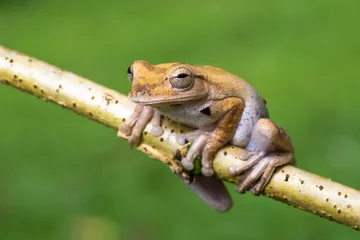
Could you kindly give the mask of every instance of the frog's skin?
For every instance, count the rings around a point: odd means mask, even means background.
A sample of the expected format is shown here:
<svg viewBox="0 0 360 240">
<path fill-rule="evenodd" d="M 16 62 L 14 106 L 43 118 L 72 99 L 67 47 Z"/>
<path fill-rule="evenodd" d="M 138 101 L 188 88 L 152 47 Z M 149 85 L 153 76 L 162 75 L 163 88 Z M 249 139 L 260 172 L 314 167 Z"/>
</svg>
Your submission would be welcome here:
<svg viewBox="0 0 360 240">
<path fill-rule="evenodd" d="M 148 123 L 152 123 L 152 135 L 159 136 L 163 134 L 163 130 L 160 125 L 162 115 L 176 122 L 195 128 L 193 132 L 177 135 L 177 142 L 183 146 L 187 141 L 193 143 L 186 157 L 182 160 L 182 164 L 185 169 L 190 170 L 194 169 L 194 161 L 197 156 L 201 156 L 202 172 L 204 176 L 201 181 L 206 185 L 206 177 L 213 176 L 212 162 L 214 155 L 220 148 L 229 143 L 248 150 L 239 157 L 243 160 L 247 160 L 246 164 L 232 166 L 227 169 L 230 176 L 239 176 L 239 183 L 235 189 L 242 194 L 249 189 L 254 195 L 259 195 L 270 179 L 275 168 L 279 166 L 294 162 L 293 147 L 290 139 L 286 132 L 269 119 L 266 103 L 249 83 L 236 76 L 216 67 L 186 64 L 182 63 L 170 63 L 153 65 L 145 61 L 136 61 L 128 68 L 128 77 L 132 84 L 132 88 L 129 96 L 132 101 L 138 104 L 133 114 L 120 127 L 119 131 L 130 136 L 129 141 L 131 145 L 139 143 L 142 132 Z M 225 200 L 217 204 L 207 202 L 219 211 L 226 211 L 231 205 L 230 195 L 222 194 Z M 217 195 L 216 190 L 225 187 L 212 178 L 212 183 L 206 188 L 209 195 Z M 219 185 L 212 190 L 211 186 Z"/>
</svg>

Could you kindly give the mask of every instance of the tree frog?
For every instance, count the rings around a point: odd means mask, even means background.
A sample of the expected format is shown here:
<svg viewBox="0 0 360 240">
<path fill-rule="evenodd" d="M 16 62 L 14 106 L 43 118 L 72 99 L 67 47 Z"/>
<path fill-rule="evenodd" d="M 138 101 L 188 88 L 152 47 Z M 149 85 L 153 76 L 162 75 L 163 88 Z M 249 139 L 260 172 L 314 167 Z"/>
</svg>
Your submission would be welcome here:
<svg viewBox="0 0 360 240">
<path fill-rule="evenodd" d="M 129 141 L 131 145 L 139 143 L 142 132 L 149 122 L 152 126 L 152 135 L 159 136 L 163 134 L 160 122 L 162 116 L 195 129 L 194 131 L 177 135 L 177 142 L 181 145 L 191 141 L 191 146 L 185 158 L 181 161 L 184 168 L 189 171 L 193 169 L 196 157 L 201 157 L 201 169 L 202 175 L 194 185 L 194 190 L 209 204 L 219 211 L 227 211 L 231 206 L 231 199 L 226 190 L 219 180 L 212 178 L 213 174 L 212 161 L 215 153 L 226 144 L 230 144 L 247 149 L 239 158 L 246 161 L 246 164 L 230 166 L 227 173 L 232 176 L 239 176 L 239 182 L 236 189 L 240 194 L 249 190 L 255 195 L 259 195 L 269 181 L 276 167 L 287 164 L 294 163 L 294 150 L 290 138 L 283 129 L 269 119 L 269 114 L 264 100 L 249 83 L 234 75 L 216 67 L 200 65 L 193 65 L 177 62 L 154 65 L 142 60 L 137 60 L 129 67 L 127 73 L 132 86 L 129 96 L 130 100 L 137 104 L 133 113 L 120 127 L 119 131 L 130 136 Z M 207 196 L 211 199 L 208 202 Z"/>
</svg>

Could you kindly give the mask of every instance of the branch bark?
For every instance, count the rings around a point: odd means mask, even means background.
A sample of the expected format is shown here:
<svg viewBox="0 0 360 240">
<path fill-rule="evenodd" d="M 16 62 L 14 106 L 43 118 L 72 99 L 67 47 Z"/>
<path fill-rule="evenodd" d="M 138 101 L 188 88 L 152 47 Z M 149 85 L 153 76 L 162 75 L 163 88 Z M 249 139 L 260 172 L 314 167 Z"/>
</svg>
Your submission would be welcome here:
<svg viewBox="0 0 360 240">
<path fill-rule="evenodd" d="M 112 128 L 117 129 L 133 111 L 135 105 L 128 100 L 126 96 L 74 74 L 50 65 L 25 55 L 0 46 L 0 82 L 31 94 L 47 101 L 53 102 L 61 106 Z M 360 231 L 360 192 L 356 190 L 292 166 L 286 166 L 277 170 L 263 193 L 265 196 L 275 199 L 292 206 L 313 213 Z M 190 176 L 182 168 L 179 160 L 186 155 L 187 147 L 179 146 L 174 139 L 177 132 L 189 131 L 187 127 L 176 124 L 164 119 L 162 124 L 166 132 L 160 137 L 154 137 L 145 129 L 142 143 L 136 148 L 168 165 L 173 172 L 186 178 Z M 243 163 L 237 157 L 243 149 L 232 146 L 226 146 L 217 153 L 214 162 L 214 168 L 217 177 L 229 182 L 236 183 L 238 178 L 230 177 L 227 173 L 227 168 L 232 165 Z"/>
</svg>

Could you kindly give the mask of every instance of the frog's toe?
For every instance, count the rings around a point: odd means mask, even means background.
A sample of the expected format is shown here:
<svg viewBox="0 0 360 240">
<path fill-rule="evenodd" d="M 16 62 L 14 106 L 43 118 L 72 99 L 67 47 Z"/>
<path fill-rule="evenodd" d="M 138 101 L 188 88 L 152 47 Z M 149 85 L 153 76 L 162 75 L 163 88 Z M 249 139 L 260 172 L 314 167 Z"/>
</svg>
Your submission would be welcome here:
<svg viewBox="0 0 360 240">
<path fill-rule="evenodd" d="M 121 136 L 121 134 L 125 134 L 127 136 L 131 135 L 132 131 L 132 127 L 125 123 L 124 123 L 119 127 L 118 132 L 118 136 Z"/>
<path fill-rule="evenodd" d="M 199 129 L 191 132 L 179 134 L 176 135 L 176 140 L 179 145 L 184 145 L 189 142 L 191 142 L 192 143 L 196 141 L 200 138 L 202 138 L 202 134 L 203 136 L 205 133 L 205 131 Z"/>
<path fill-rule="evenodd" d="M 164 131 L 162 127 L 158 125 L 153 125 L 151 129 L 151 134 L 156 137 L 158 137 L 162 135 L 163 135 Z"/>
<path fill-rule="evenodd" d="M 257 154 L 252 154 L 252 157 L 245 162 L 244 164 L 240 165 L 234 165 L 229 167 L 228 170 L 228 174 L 231 176 L 236 176 L 241 174 L 253 167 L 261 161 L 262 160 L 266 153 L 262 151 L 260 152 L 255 153 Z"/>
<path fill-rule="evenodd" d="M 212 168 L 208 168 L 202 167 L 201 171 L 203 175 L 208 177 L 213 176 L 214 172 Z"/>
<path fill-rule="evenodd" d="M 132 148 L 139 143 L 141 139 L 141 135 L 133 134 L 132 134 L 128 141 L 131 147 Z"/>
<path fill-rule="evenodd" d="M 247 160 L 251 158 L 255 155 L 257 154 L 257 152 L 251 151 L 244 151 L 239 154 L 239 158 L 242 160 Z"/>
<path fill-rule="evenodd" d="M 179 145 L 185 145 L 187 142 L 186 135 L 184 134 L 179 134 L 176 136 L 176 140 Z"/>
<path fill-rule="evenodd" d="M 206 143 L 206 138 L 205 136 L 201 136 L 197 138 L 196 138 L 189 150 L 186 157 L 182 160 L 182 163 L 185 169 L 190 170 L 192 170 L 194 167 L 194 162 L 196 158 L 196 157 L 201 156 L 201 153 Z"/>
<path fill-rule="evenodd" d="M 190 162 L 187 158 L 183 158 L 181 162 L 183 166 L 186 170 L 190 170 L 189 171 L 194 169 L 194 164 L 191 160 Z"/>
</svg>

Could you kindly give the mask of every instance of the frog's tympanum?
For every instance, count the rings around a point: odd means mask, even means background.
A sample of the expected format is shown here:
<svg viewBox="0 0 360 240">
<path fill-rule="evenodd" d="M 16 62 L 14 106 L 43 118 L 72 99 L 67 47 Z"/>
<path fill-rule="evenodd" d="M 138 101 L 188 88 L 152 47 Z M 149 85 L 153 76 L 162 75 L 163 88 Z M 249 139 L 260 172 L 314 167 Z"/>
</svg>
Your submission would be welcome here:
<svg viewBox="0 0 360 240">
<path fill-rule="evenodd" d="M 194 161 L 196 157 L 201 157 L 201 169 L 202 175 L 194 178 L 193 189 L 199 196 L 218 211 L 226 211 L 233 205 L 229 195 L 221 181 L 213 177 L 212 161 L 215 153 L 226 144 L 230 144 L 247 149 L 245 153 L 241 154 L 238 158 L 246 160 L 245 164 L 232 166 L 227 169 L 230 176 L 239 176 L 239 182 L 236 189 L 240 194 L 249 189 L 255 196 L 260 194 L 270 179 L 276 167 L 294 162 L 293 147 L 290 139 L 284 130 L 270 120 L 265 101 L 249 83 L 236 76 L 216 67 L 178 63 L 170 63 L 153 65 L 145 61 L 136 61 L 128 68 L 128 77 L 132 84 L 132 88 L 129 97 L 134 103 L 138 104 L 133 113 L 118 130 L 130 136 L 129 143 L 133 145 L 139 143 L 142 132 L 149 122 L 152 126 L 152 135 L 159 136 L 163 134 L 160 122 L 162 116 L 195 129 L 194 131 L 177 135 L 177 142 L 182 145 L 191 141 L 191 146 L 185 158 L 181 161 L 184 168 L 191 171 L 194 167 Z"/>
</svg>

